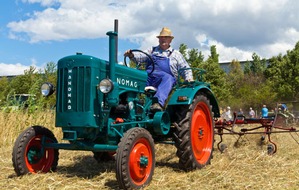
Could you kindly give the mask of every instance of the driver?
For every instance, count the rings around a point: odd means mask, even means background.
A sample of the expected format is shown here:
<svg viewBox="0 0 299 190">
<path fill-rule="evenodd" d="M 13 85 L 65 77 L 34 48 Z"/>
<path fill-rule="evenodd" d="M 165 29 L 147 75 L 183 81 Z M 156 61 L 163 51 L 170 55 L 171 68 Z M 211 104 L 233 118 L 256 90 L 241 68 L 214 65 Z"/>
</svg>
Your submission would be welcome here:
<svg viewBox="0 0 299 190">
<path fill-rule="evenodd" d="M 178 51 L 174 49 L 170 45 L 174 37 L 172 34 L 170 29 L 166 27 L 163 27 L 160 33 L 157 37 L 159 40 L 159 45 L 151 48 L 145 52 L 151 55 L 152 59 L 155 64 L 154 70 L 151 74 L 152 66 L 147 67 L 148 76 L 146 86 L 151 86 L 155 88 L 156 92 L 154 96 L 158 99 L 158 103 L 154 103 L 151 107 L 151 111 L 162 111 L 169 94 L 176 83 L 178 76 L 178 70 L 185 68 L 190 68 L 189 64 L 187 63 L 182 54 Z M 136 52 L 132 52 L 129 48 L 124 54 L 124 56 L 128 56 L 131 60 L 134 58 L 137 62 L 142 62 L 149 61 L 147 56 L 144 54 Z M 179 76 L 182 76 L 184 80 L 189 82 L 193 81 L 192 71 L 189 69 L 181 71 Z"/>
</svg>

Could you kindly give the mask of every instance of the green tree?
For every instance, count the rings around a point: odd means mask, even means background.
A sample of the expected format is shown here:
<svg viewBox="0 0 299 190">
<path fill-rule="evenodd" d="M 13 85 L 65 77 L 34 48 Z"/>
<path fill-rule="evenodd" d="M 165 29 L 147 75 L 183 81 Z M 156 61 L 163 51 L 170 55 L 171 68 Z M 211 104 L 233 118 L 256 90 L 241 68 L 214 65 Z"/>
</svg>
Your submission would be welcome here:
<svg viewBox="0 0 299 190">
<path fill-rule="evenodd" d="M 287 54 L 283 56 L 281 54 L 275 57 L 272 57 L 269 61 L 269 65 L 267 69 L 265 70 L 265 74 L 266 78 L 270 80 L 273 91 L 277 92 L 279 101 L 289 101 L 298 100 L 299 98 L 299 43 L 298 41 L 293 50 L 291 50 L 287 51 Z"/>
<path fill-rule="evenodd" d="M 10 91 L 16 94 L 25 94 L 29 93 L 30 89 L 33 85 L 37 78 L 37 72 L 35 67 L 31 66 L 29 69 L 24 71 L 24 75 L 19 75 L 12 79 L 10 83 Z"/>
<path fill-rule="evenodd" d="M 187 48 L 188 48 L 186 44 L 180 44 L 179 49 L 179 51 L 183 56 L 187 61 Z"/>
<path fill-rule="evenodd" d="M 260 56 L 259 56 L 255 53 L 253 53 L 252 57 L 252 61 L 250 62 L 248 61 L 245 65 L 244 69 L 244 73 L 247 74 L 251 73 L 259 75 L 264 73 L 263 72 L 266 70 L 266 66 L 267 60 L 265 59 L 261 59 Z"/>
<path fill-rule="evenodd" d="M 214 61 L 212 62 L 219 63 L 219 54 L 217 54 L 216 45 L 212 45 L 210 48 L 211 56 L 210 54 L 209 59 L 212 59 Z"/>
<path fill-rule="evenodd" d="M 53 62 L 49 62 L 44 69 L 40 71 L 41 80 L 39 85 L 39 89 L 42 84 L 43 83 L 48 82 L 56 86 L 57 82 L 57 65 Z M 41 106 L 43 107 L 52 108 L 55 106 L 56 102 L 56 96 L 52 96 L 54 95 L 47 97 L 42 97 L 40 101 Z"/>
<path fill-rule="evenodd" d="M 251 67 L 251 62 L 247 60 L 247 61 L 244 65 L 244 74 L 249 74 L 251 72 L 250 65 Z"/>
<path fill-rule="evenodd" d="M 233 59 L 229 66 L 229 72 L 226 77 L 226 79 L 229 91 L 234 93 L 229 93 L 230 97 L 228 98 L 226 103 L 232 107 L 235 107 L 242 108 L 243 102 L 240 98 L 239 91 L 240 89 L 243 85 L 244 78 L 244 74 L 239 61 Z"/>
<path fill-rule="evenodd" d="M 226 102 L 229 97 L 230 97 L 230 93 L 226 79 L 226 74 L 223 69 L 219 66 L 218 59 L 219 55 L 218 55 L 216 50 L 216 46 L 211 46 L 211 54 L 207 60 L 201 64 L 200 63 L 200 68 L 206 70 L 206 74 L 203 76 L 204 80 L 210 83 L 212 89 L 220 103 Z"/>
<path fill-rule="evenodd" d="M 270 108 L 274 108 L 275 106 L 276 93 L 274 93 L 272 87 L 271 89 L 270 82 L 262 75 L 257 75 L 252 73 L 250 74 L 245 74 L 242 81 L 240 81 L 239 87 L 234 93 L 234 98 L 232 99 L 237 99 L 240 103 L 240 107 L 247 108 L 252 107 L 258 109 L 256 108 L 261 108 L 263 104 L 265 104 Z"/>
<path fill-rule="evenodd" d="M 204 56 L 201 51 L 198 51 L 198 49 L 193 49 L 195 48 L 191 49 L 188 53 L 189 57 L 187 60 L 188 63 L 191 64 L 191 67 L 198 68 L 200 64 L 204 61 Z"/>
<path fill-rule="evenodd" d="M 7 96 L 9 93 L 9 82 L 7 78 L 8 77 L 4 77 L 0 79 L 0 105 L 4 103 L 6 100 Z"/>
</svg>

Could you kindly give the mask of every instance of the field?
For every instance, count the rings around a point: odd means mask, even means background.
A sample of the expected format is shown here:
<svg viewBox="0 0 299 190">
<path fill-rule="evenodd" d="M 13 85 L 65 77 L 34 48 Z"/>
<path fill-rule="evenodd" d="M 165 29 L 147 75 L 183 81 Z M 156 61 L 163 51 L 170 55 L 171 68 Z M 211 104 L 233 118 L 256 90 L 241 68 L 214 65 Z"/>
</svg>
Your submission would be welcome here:
<svg viewBox="0 0 299 190">
<path fill-rule="evenodd" d="M 281 134 L 272 134 L 272 140 L 278 144 L 278 152 L 270 157 L 267 153 L 267 143 L 260 143 L 260 135 L 247 135 L 237 142 L 237 137 L 230 135 L 224 136 L 224 140 L 228 147 L 224 153 L 220 153 L 216 146 L 219 139 L 217 135 L 213 156 L 211 164 L 200 170 L 189 172 L 185 172 L 179 169 L 177 164 L 178 160 L 175 154 L 176 148 L 172 145 L 156 144 L 156 167 L 152 182 L 148 187 L 144 188 L 149 190 L 198 189 L 273 189 L 277 190 L 286 189 L 299 189 L 299 147 L 297 141 L 299 141 L 299 136 L 295 133 L 285 133 Z M 91 152 L 60 150 L 60 152 L 57 172 L 44 174 L 28 175 L 17 177 L 13 168 L 11 158 L 13 144 L 18 135 L 27 127 L 33 125 L 42 125 L 47 127 L 53 131 L 59 142 L 62 137 L 62 134 L 59 128 L 54 128 L 54 113 L 47 112 L 31 115 L 22 112 L 9 114 L 0 112 L 0 181 L 0 189 L 43 189 L 48 190 L 64 189 L 68 190 L 109 189 L 118 189 L 118 185 L 115 177 L 115 169 L 114 162 L 96 163 Z"/>
</svg>

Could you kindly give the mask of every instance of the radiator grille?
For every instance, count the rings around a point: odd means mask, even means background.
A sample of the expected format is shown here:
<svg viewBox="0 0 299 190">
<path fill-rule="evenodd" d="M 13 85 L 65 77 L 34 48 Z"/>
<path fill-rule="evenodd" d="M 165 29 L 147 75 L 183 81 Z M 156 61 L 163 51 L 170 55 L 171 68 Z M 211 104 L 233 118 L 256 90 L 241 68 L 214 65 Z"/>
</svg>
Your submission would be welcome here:
<svg viewBox="0 0 299 190">
<path fill-rule="evenodd" d="M 58 92 L 57 98 L 58 96 L 57 105 L 57 112 L 87 112 L 91 110 L 90 100 L 91 94 L 91 67 L 74 67 L 72 68 L 60 68 L 58 71 L 58 83 L 57 88 L 58 86 L 57 94 Z"/>
</svg>

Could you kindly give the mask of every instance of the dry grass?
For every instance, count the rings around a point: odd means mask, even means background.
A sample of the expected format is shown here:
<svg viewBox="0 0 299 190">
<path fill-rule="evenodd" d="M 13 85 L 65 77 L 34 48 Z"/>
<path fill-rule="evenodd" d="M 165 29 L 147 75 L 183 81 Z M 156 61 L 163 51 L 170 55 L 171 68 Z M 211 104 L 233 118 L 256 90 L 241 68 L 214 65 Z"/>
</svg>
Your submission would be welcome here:
<svg viewBox="0 0 299 190">
<path fill-rule="evenodd" d="M 272 135 L 272 140 L 276 142 L 278 146 L 278 152 L 272 156 L 267 155 L 267 148 L 266 144 L 261 145 L 259 135 L 249 135 L 245 136 L 238 142 L 238 146 L 234 146 L 236 140 L 236 136 L 224 136 L 224 141 L 228 145 L 228 149 L 222 154 L 216 149 L 214 151 L 214 157 L 211 164 L 203 169 L 190 172 L 181 171 L 178 167 L 178 160 L 175 154 L 175 147 L 171 145 L 156 145 L 156 167 L 152 182 L 146 189 L 161 189 L 165 190 L 176 189 L 262 189 L 299 189 L 299 145 L 294 141 L 289 133 Z M 1 168 L 0 173 L 0 189 L 68 189 L 72 190 L 93 189 L 117 189 L 118 185 L 115 177 L 114 168 L 114 162 L 110 162 L 99 164 L 94 160 L 90 152 L 60 150 L 59 163 L 57 172 L 44 174 L 32 175 L 26 175 L 21 177 L 17 177 L 12 166 L 11 156 L 13 144 L 18 135 L 27 127 L 32 125 L 39 124 L 47 127 L 53 131 L 58 140 L 61 139 L 61 135 L 60 129 L 54 127 L 54 114 L 50 112 L 30 116 L 23 113 L 13 113 L 8 114 L 0 113 L 0 164 Z M 292 133 L 298 141 L 299 139 L 296 133 Z M 220 138 L 216 136 L 216 144 Z"/>
</svg>

